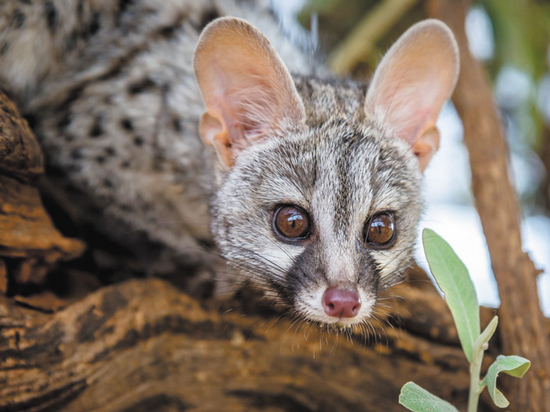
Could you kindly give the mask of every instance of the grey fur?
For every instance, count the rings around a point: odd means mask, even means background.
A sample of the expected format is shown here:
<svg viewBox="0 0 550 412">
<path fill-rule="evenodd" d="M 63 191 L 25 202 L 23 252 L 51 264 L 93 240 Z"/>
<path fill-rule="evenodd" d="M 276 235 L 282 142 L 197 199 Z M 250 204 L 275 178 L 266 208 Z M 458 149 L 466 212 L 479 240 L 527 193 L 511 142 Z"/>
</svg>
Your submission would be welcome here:
<svg viewBox="0 0 550 412">
<path fill-rule="evenodd" d="M 360 319 L 369 317 L 376 298 L 378 289 L 384 278 L 396 280 L 401 271 L 410 263 L 422 208 L 421 187 L 421 173 L 408 145 L 399 139 L 390 138 L 380 129 L 366 121 L 363 108 L 366 87 L 354 83 L 328 82 L 311 77 L 295 77 L 295 82 L 306 107 L 307 119 L 305 127 L 281 129 L 274 136 L 248 148 L 237 159 L 235 166 L 225 177 L 213 201 L 213 233 L 229 261 L 244 269 L 270 297 L 294 308 L 307 319 L 330 323 L 319 307 L 313 312 L 312 302 L 320 301 L 322 293 L 328 286 L 359 287 L 363 303 Z M 273 233 L 271 222 L 277 204 L 295 204 L 310 212 L 313 220 L 314 241 L 305 245 L 291 245 L 280 242 Z M 394 211 L 398 229 L 397 243 L 388 251 L 378 251 L 366 248 L 362 239 L 364 226 L 371 216 L 380 211 Z"/>
<path fill-rule="evenodd" d="M 226 271 L 201 245 L 214 240 L 225 258 L 276 301 L 291 307 L 304 318 L 325 323 L 327 319 L 311 306 L 321 290 L 333 284 L 358 286 L 364 303 L 359 321 L 369 317 L 379 289 L 410 263 L 422 206 L 420 189 L 421 175 L 417 162 L 405 141 L 387 135 L 383 127 L 368 122 L 364 113 L 365 85 L 315 77 L 309 57 L 282 35 L 271 12 L 262 1 L 224 0 L 197 1 L 183 0 L 37 0 L 0 3 L 0 84 L 18 102 L 23 112 L 34 119 L 34 129 L 45 151 L 49 167 L 63 171 L 63 193 L 70 198 L 69 186 L 84 194 L 101 214 L 75 208 L 122 241 L 132 236 L 128 229 L 144 231 L 151 240 L 161 242 L 187 261 L 211 271 Z M 306 110 L 306 125 L 288 125 L 242 152 L 233 168 L 225 174 L 216 171 L 216 157 L 211 147 L 205 146 L 198 135 L 198 121 L 204 109 L 193 73 L 192 54 L 201 30 L 207 20 L 224 14 L 245 18 L 264 32 L 288 66 Z M 287 203 L 300 205 L 312 215 L 315 241 L 299 246 L 280 242 L 273 234 L 271 221 L 275 205 Z M 361 239 L 365 223 L 377 211 L 395 211 L 398 232 L 397 243 L 388 251 L 377 251 L 365 247 Z"/>
</svg>

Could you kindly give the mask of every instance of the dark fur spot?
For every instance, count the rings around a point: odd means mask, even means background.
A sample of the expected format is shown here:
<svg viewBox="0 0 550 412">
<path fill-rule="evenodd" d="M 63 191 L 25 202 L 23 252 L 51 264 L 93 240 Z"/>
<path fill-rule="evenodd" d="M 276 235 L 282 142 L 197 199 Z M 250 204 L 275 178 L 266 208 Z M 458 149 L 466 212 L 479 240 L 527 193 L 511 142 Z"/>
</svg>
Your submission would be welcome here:
<svg viewBox="0 0 550 412">
<path fill-rule="evenodd" d="M 73 149 L 70 154 L 72 159 L 77 160 L 82 159 L 83 155 L 81 149 Z"/>
<path fill-rule="evenodd" d="M 140 136 L 136 136 L 134 139 L 134 144 L 137 146 L 142 146 L 144 142 L 144 139 Z"/>
<path fill-rule="evenodd" d="M 99 30 L 101 26 L 101 17 L 100 13 L 96 11 L 97 12 L 94 12 L 91 20 L 88 26 L 88 34 L 92 36 L 96 34 Z"/>
<path fill-rule="evenodd" d="M 123 118 L 125 119 L 122 119 L 120 125 L 121 123 L 122 128 L 127 131 L 133 131 L 134 129 L 131 119 L 127 118 Z"/>
<path fill-rule="evenodd" d="M 69 110 L 71 105 L 80 98 L 83 92 L 84 88 L 84 86 L 78 86 L 72 89 L 71 89 L 69 93 L 65 99 L 60 105 L 58 110 L 61 111 L 67 111 Z"/>
<path fill-rule="evenodd" d="M 6 53 L 9 47 L 9 43 L 5 43 L 0 46 L 0 55 L 2 55 Z"/>
<path fill-rule="evenodd" d="M 132 51 L 129 56 L 125 56 L 117 60 L 115 64 L 104 74 L 95 79 L 100 81 L 112 79 L 116 77 L 121 74 L 127 66 L 128 68 L 129 62 L 140 52 Z"/>
<path fill-rule="evenodd" d="M 124 13 L 134 2 L 134 0 L 119 0 L 119 13 Z"/>
<path fill-rule="evenodd" d="M 23 12 L 20 11 L 22 10 L 16 9 L 13 15 L 12 20 L 12 24 L 15 29 L 18 29 L 22 27 L 25 21 L 25 16 Z"/>
<path fill-rule="evenodd" d="M 121 167 L 124 168 L 128 168 L 130 167 L 130 163 L 129 161 L 125 161 L 121 163 Z"/>
<path fill-rule="evenodd" d="M 181 120 L 179 118 L 175 117 L 173 120 L 173 125 L 174 129 L 177 133 L 181 133 L 182 129 L 181 124 Z"/>
<path fill-rule="evenodd" d="M 73 135 L 69 133 L 65 134 L 64 135 L 64 140 L 67 142 L 71 142 L 75 140 L 75 139 L 74 135 Z"/>
<path fill-rule="evenodd" d="M 84 0 L 80 0 L 78 1 L 77 10 L 77 15 L 81 18 L 84 12 Z"/>
<path fill-rule="evenodd" d="M 112 156 L 116 154 L 116 152 L 114 148 L 112 147 L 108 147 L 106 148 L 105 149 L 105 153 L 110 156 Z"/>
<path fill-rule="evenodd" d="M 92 126 L 90 130 L 90 137 L 95 138 L 99 137 L 99 136 L 103 135 L 104 131 L 102 125 L 102 120 L 101 116 L 97 116 L 99 117 L 96 117 Z"/>
<path fill-rule="evenodd" d="M 111 179 L 107 178 L 105 178 L 103 182 L 104 187 L 111 188 L 115 187 L 114 186 L 114 184 Z"/>
<path fill-rule="evenodd" d="M 46 1 L 45 6 L 45 13 L 48 26 L 49 30 L 53 33 L 55 31 L 58 21 L 58 13 L 52 1 Z"/>
<path fill-rule="evenodd" d="M 95 160 L 96 160 L 97 163 L 102 164 L 105 162 L 105 157 L 103 156 L 97 156 Z"/>
<path fill-rule="evenodd" d="M 132 49 L 125 55 L 119 58 L 116 62 L 108 71 L 101 75 L 97 77 L 94 81 L 100 81 L 109 80 L 114 78 L 122 73 L 124 69 L 126 69 L 134 59 L 142 53 L 146 46 L 139 46 Z"/>
<path fill-rule="evenodd" d="M 170 25 L 172 26 L 168 26 L 161 28 L 158 32 L 158 34 L 162 37 L 166 38 L 167 39 L 173 37 L 178 26 Z"/>
<path fill-rule="evenodd" d="M 138 94 L 155 87 L 155 83 L 149 78 L 146 77 L 140 81 L 136 82 L 132 84 L 128 87 L 128 92 L 133 95 Z"/>
<path fill-rule="evenodd" d="M 71 116 L 70 112 L 66 112 L 59 120 L 57 123 L 57 127 L 60 132 L 62 132 L 70 125 L 71 121 Z"/>
<path fill-rule="evenodd" d="M 203 31 L 201 30 L 212 21 L 220 16 L 219 12 L 215 9 L 213 9 L 205 11 L 201 17 L 199 28 L 199 31 Z"/>
<path fill-rule="evenodd" d="M 133 4 L 135 0 L 119 0 L 118 2 L 119 10 L 116 17 L 116 25 L 119 26 L 121 22 L 121 20 L 124 14 Z"/>
</svg>

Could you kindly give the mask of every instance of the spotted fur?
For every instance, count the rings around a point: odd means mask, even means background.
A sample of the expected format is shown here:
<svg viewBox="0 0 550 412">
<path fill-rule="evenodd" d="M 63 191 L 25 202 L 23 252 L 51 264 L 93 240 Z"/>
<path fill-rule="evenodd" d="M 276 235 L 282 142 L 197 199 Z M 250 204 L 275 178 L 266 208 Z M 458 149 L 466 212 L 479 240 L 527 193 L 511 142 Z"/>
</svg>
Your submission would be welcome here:
<svg viewBox="0 0 550 412">
<path fill-rule="evenodd" d="M 173 256 L 182 256 L 194 266 L 214 271 L 220 265 L 204 247 L 215 242 L 222 255 L 244 277 L 253 281 L 268 296 L 308 320 L 333 323 L 323 312 L 319 302 L 325 289 L 332 285 L 357 286 L 363 303 L 360 315 L 349 324 L 366 319 L 373 310 L 379 288 L 395 278 L 410 262 L 422 208 L 421 171 L 408 143 L 391 135 L 387 124 L 367 120 L 364 109 L 367 87 L 363 84 L 318 76 L 311 58 L 282 34 L 273 15 L 263 1 L 223 0 L 16 0 L 0 3 L 0 84 L 17 102 L 31 121 L 44 150 L 50 170 L 60 171 L 62 178 L 55 183 L 81 214 L 122 242 L 128 242 L 136 230 L 146 233 L 149 240 L 163 243 Z M 262 29 L 288 66 L 307 116 L 304 124 L 287 123 L 253 145 L 244 148 L 229 171 L 219 167 L 214 150 L 199 138 L 198 124 L 204 108 L 193 72 L 192 54 L 202 29 L 211 19 L 230 14 L 247 19 Z M 281 242 L 272 231 L 272 218 L 277 204 L 296 204 L 309 212 L 312 218 L 312 239 L 300 245 Z M 371 215 L 381 211 L 395 212 L 398 239 L 392 249 L 378 251 L 364 246 L 363 230 Z"/>
<path fill-rule="evenodd" d="M 212 260 L 211 252 L 201 253 L 202 245 L 211 243 L 209 203 L 215 189 L 212 165 L 216 156 L 198 137 L 198 126 L 203 107 L 193 72 L 192 59 L 195 46 L 202 29 L 209 21 L 222 15 L 235 15 L 248 19 L 261 27 L 292 63 L 290 67 L 299 72 L 310 72 L 308 58 L 281 33 L 273 14 L 263 1 L 221 0 L 190 1 L 186 0 L 21 0 L 0 3 L 0 85 L 18 104 L 31 123 L 45 151 L 49 170 L 63 176 L 54 183 L 72 202 L 80 215 L 124 244 L 139 244 L 142 238 L 135 233 L 145 233 L 151 241 L 161 242 L 181 256 L 188 267 Z"/>
</svg>

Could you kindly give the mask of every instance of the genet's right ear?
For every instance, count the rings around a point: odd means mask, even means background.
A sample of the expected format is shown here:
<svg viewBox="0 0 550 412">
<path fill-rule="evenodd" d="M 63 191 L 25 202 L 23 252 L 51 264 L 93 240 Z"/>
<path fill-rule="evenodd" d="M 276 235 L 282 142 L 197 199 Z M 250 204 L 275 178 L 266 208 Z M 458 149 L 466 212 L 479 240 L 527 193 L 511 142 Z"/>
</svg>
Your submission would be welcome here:
<svg viewBox="0 0 550 412">
<path fill-rule="evenodd" d="M 459 71 L 459 59 L 458 46 L 450 29 L 441 21 L 430 19 L 416 24 L 406 31 L 390 49 L 377 68 L 366 96 L 365 109 L 370 120 L 408 142 L 419 161 L 420 170 L 424 170 L 439 144 L 439 133 L 435 125 L 439 114 L 445 101 L 450 98 L 456 83 Z"/>
<path fill-rule="evenodd" d="M 203 31 L 196 47 L 194 58 L 194 70 L 202 95 L 206 109 L 201 121 L 200 132 L 206 143 L 214 145 L 223 164 L 230 167 L 241 150 L 278 128 L 285 122 L 303 123 L 305 119 L 305 110 L 291 77 L 284 64 L 266 38 L 255 28 L 243 20 L 235 18 L 220 18 L 210 23 Z"/>
</svg>

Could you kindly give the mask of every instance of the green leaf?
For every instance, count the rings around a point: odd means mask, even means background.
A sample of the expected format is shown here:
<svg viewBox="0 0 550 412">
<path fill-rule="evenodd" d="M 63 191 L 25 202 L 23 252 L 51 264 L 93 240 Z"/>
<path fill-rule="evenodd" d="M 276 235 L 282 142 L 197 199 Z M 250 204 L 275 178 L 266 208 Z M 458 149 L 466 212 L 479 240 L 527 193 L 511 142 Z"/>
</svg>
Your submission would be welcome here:
<svg viewBox="0 0 550 412">
<path fill-rule="evenodd" d="M 497 378 L 499 373 L 502 372 L 515 377 L 520 378 L 526 373 L 530 366 L 530 361 L 522 357 L 513 355 L 511 356 L 507 356 L 499 355 L 496 360 L 489 368 L 487 374 L 482 383 L 487 385 L 489 393 L 494 402 L 498 407 L 503 408 L 507 407 L 509 405 L 509 401 L 505 397 L 496 387 Z"/>
<path fill-rule="evenodd" d="M 483 346 L 491 339 L 495 332 L 498 324 L 498 316 L 494 316 L 483 332 L 479 336 L 474 345 L 474 350 L 483 350 Z"/>
<path fill-rule="evenodd" d="M 419 386 L 413 382 L 408 382 L 402 387 L 399 399 L 399 403 L 411 411 L 416 412 L 459 412 L 454 406 L 432 394 Z"/>
<path fill-rule="evenodd" d="M 445 295 L 445 299 L 452 313 L 457 328 L 460 341 L 467 358 L 471 363 L 473 358 L 473 350 L 474 344 L 480 333 L 479 307 L 476 293 L 466 267 L 458 257 L 447 242 L 431 229 L 423 229 L 423 242 L 425 253 L 431 272 Z"/>
</svg>

